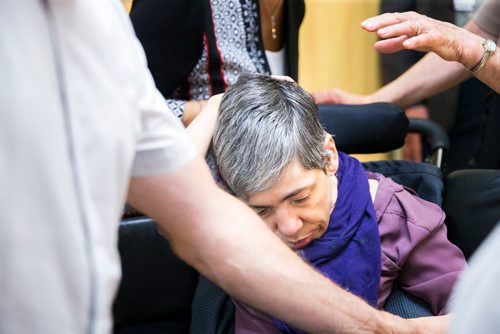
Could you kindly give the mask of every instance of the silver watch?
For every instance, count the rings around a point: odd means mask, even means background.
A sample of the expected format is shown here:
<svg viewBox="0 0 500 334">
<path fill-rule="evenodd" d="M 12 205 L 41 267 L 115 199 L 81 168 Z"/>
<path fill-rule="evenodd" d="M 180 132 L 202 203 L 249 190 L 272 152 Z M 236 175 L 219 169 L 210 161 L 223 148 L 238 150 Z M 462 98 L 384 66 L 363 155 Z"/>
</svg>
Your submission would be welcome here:
<svg viewBox="0 0 500 334">
<path fill-rule="evenodd" d="M 484 52 L 482 57 L 478 63 L 469 70 L 472 74 L 480 70 L 486 63 L 491 54 L 495 52 L 496 48 L 496 44 L 493 40 L 487 39 L 482 44 Z"/>
</svg>

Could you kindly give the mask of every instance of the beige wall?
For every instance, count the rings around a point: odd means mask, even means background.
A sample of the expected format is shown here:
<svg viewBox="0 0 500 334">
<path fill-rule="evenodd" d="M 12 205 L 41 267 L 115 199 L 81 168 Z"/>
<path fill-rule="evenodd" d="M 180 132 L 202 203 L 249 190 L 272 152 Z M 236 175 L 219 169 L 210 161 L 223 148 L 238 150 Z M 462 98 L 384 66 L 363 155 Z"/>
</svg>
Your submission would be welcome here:
<svg viewBox="0 0 500 334">
<path fill-rule="evenodd" d="M 130 11 L 130 6 L 131 8 L 132 2 L 133 0 L 121 0 L 128 12 Z"/>
<path fill-rule="evenodd" d="M 361 21 L 378 13 L 379 0 L 306 0 L 306 15 L 300 33 L 300 48 L 299 81 L 307 90 L 316 90 L 336 86 L 353 92 L 366 93 L 374 90 L 379 86 L 378 55 L 372 47 L 377 38 L 375 34 L 366 32 L 360 28 Z"/>
<path fill-rule="evenodd" d="M 310 92 L 331 87 L 338 87 L 354 93 L 368 93 L 377 89 L 380 85 L 380 77 L 378 61 L 378 55 L 373 46 L 377 38 L 375 34 L 367 32 L 360 28 L 360 23 L 365 19 L 378 13 L 379 0 L 306 0 L 306 14 L 300 33 L 299 83 Z M 357 155 L 362 161 L 387 159 L 389 155 L 383 154 L 375 155 Z"/>
</svg>

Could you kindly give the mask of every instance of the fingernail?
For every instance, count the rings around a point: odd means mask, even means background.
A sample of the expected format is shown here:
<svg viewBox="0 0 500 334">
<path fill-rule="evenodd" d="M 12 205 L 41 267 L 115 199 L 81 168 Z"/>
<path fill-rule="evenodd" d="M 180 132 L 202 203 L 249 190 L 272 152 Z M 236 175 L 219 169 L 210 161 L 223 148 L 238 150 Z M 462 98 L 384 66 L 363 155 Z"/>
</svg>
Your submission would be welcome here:
<svg viewBox="0 0 500 334">
<path fill-rule="evenodd" d="M 384 28 L 378 30 L 379 35 L 385 35 L 387 32 L 388 31 Z"/>
<path fill-rule="evenodd" d="M 373 28 L 373 24 L 366 20 L 362 22 L 361 25 L 363 27 L 368 29 L 372 29 Z"/>
</svg>

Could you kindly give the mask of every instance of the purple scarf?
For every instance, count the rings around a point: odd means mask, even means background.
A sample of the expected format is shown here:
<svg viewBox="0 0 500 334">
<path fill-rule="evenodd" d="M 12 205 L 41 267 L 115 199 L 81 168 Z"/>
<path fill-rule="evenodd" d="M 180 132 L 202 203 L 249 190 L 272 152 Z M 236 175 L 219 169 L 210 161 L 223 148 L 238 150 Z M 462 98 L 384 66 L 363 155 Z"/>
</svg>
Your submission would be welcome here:
<svg viewBox="0 0 500 334">
<path fill-rule="evenodd" d="M 338 197 L 330 217 L 328 229 L 322 237 L 315 240 L 303 249 L 304 259 L 343 288 L 359 296 L 373 306 L 376 305 L 381 272 L 381 249 L 379 232 L 374 207 L 371 199 L 367 175 L 359 161 L 339 151 L 339 168 L 336 175 L 338 179 Z M 278 319 L 272 319 L 282 333 L 304 333 L 301 331 L 293 328 Z"/>
</svg>

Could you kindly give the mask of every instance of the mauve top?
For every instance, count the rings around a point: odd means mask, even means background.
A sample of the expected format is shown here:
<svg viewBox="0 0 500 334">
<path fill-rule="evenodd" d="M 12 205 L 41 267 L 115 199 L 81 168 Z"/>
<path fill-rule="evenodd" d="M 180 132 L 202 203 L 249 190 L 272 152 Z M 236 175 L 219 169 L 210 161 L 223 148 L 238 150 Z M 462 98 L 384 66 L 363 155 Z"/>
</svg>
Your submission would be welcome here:
<svg viewBox="0 0 500 334">
<path fill-rule="evenodd" d="M 454 285 L 460 273 L 466 267 L 466 261 L 460 249 L 450 242 L 447 237 L 447 231 L 444 221 L 445 215 L 439 206 L 420 198 L 411 190 L 377 173 L 366 172 L 369 178 L 379 181 L 374 203 L 379 229 L 381 241 L 381 278 L 379 287 L 377 307 L 382 308 L 391 291 L 396 279 L 402 290 L 427 302 L 434 314 L 445 314 L 447 303 Z M 235 332 L 239 334 L 260 333 L 280 333 L 270 317 L 240 302 L 235 302 L 236 306 Z"/>
</svg>

